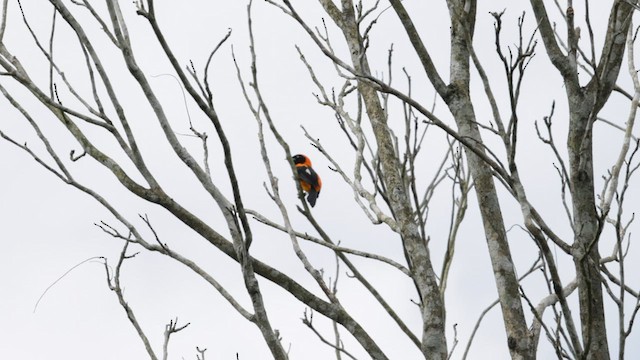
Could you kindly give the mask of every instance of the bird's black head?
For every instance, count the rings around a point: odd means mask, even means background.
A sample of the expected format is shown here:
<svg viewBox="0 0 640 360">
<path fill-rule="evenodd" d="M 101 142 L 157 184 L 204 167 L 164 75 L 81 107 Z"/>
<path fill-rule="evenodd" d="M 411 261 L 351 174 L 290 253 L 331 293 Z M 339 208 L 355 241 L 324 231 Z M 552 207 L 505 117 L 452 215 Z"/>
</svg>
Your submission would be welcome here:
<svg viewBox="0 0 640 360">
<path fill-rule="evenodd" d="M 294 155 L 292 158 L 294 162 L 294 164 L 304 164 L 306 160 L 306 156 L 301 154 L 296 154 L 298 155 Z"/>
</svg>

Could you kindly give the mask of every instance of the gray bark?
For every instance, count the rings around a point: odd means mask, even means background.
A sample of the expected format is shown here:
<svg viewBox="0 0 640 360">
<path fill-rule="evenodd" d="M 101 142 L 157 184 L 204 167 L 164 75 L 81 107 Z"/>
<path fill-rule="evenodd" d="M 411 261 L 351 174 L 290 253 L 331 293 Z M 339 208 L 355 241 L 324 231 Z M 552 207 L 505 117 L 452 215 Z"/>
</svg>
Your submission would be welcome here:
<svg viewBox="0 0 640 360">
<path fill-rule="evenodd" d="M 419 294 L 423 325 L 421 350 L 426 359 L 441 360 L 447 359 L 448 355 L 445 334 L 445 312 L 436 277 L 426 243 L 422 236 L 416 223 L 407 188 L 402 180 L 400 171 L 402 167 L 395 151 L 386 116 L 375 88 L 362 79 L 357 85 L 363 100 L 369 120 L 370 119 L 377 145 L 377 154 L 381 163 L 383 180 L 386 186 L 390 206 L 398 228 L 409 263 L 413 279 Z M 355 15 L 353 3 L 349 0 L 343 0 L 341 11 L 328 1 L 321 1 L 326 10 L 341 29 L 349 47 L 353 67 L 356 73 L 367 76 L 371 74 Z"/>
<path fill-rule="evenodd" d="M 478 156 L 476 152 L 486 153 L 478 146 L 475 151 L 466 150 L 469 168 L 473 178 L 481 214 L 504 321 L 505 328 L 507 333 L 509 350 L 513 359 L 535 359 L 535 350 L 528 332 L 519 293 L 519 287 L 505 229 L 504 222 L 490 166 Z M 400 1 L 392 0 L 391 4 L 401 20 L 430 80 L 453 114 L 461 137 L 470 140 L 474 144 L 482 144 L 482 139 L 478 128 L 474 111 L 469 92 L 469 73 L 470 57 L 468 41 L 472 38 L 475 20 L 475 1 L 464 2 L 448 1 L 452 21 L 451 32 L 451 58 L 450 73 L 451 83 L 446 85 L 438 74 L 425 47 L 410 18 Z"/>
<path fill-rule="evenodd" d="M 596 210 L 593 163 L 593 124 L 599 112 L 614 88 L 620 69 L 625 47 L 625 39 L 633 10 L 632 6 L 624 1 L 614 1 L 610 16 L 603 50 L 594 75 L 586 86 L 581 86 L 578 79 L 578 71 L 576 63 L 576 52 L 577 42 L 576 31 L 573 27 L 573 9 L 567 9 L 568 39 L 569 52 L 565 55 L 559 48 L 543 2 L 539 0 L 530 0 L 540 28 L 540 32 L 550 60 L 563 76 L 569 107 L 569 133 L 567 141 L 567 148 L 569 156 L 569 186 L 572 197 L 574 240 L 572 251 L 577 277 L 581 325 L 585 359 L 610 359 L 606 329 L 603 294 L 599 266 L 600 256 L 598 250 L 598 242 L 602 228 L 603 219 L 599 216 Z"/>
</svg>

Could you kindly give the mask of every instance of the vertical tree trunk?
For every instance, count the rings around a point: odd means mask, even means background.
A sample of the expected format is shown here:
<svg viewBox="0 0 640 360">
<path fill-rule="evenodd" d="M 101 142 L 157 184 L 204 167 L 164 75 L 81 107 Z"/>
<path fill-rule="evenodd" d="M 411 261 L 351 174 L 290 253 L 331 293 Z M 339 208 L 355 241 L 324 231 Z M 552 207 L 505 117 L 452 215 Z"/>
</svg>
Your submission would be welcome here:
<svg viewBox="0 0 640 360">
<path fill-rule="evenodd" d="M 446 360 L 448 356 L 445 332 L 445 311 L 426 241 L 422 238 L 410 205 L 410 198 L 402 180 L 400 171 L 402 167 L 394 149 L 394 144 L 389 129 L 386 116 L 378 97 L 378 92 L 365 81 L 358 81 L 358 88 L 361 95 L 374 132 L 382 169 L 382 176 L 387 188 L 391 209 L 395 218 L 402 239 L 405 252 L 408 256 L 413 279 L 419 293 L 423 324 L 422 343 L 421 349 L 425 359 Z M 348 44 L 353 65 L 358 74 L 370 75 L 370 70 L 355 16 L 353 4 L 350 0 L 343 0 L 341 19 L 334 19 L 341 29 Z"/>
<path fill-rule="evenodd" d="M 573 257 L 575 266 L 578 289 L 582 335 L 586 359 L 609 359 L 609 353 L 606 328 L 602 287 L 600 279 L 598 241 L 600 233 L 600 221 L 596 211 L 594 182 L 592 136 L 591 128 L 593 123 L 592 115 L 589 110 L 593 108 L 593 101 L 577 95 L 570 98 L 570 119 L 568 140 L 567 144 L 569 156 L 569 172 L 573 205 L 573 220 L 574 230 Z"/>
<path fill-rule="evenodd" d="M 607 338 L 602 287 L 600 278 L 598 244 L 601 228 L 601 220 L 596 210 L 593 163 L 592 127 L 598 113 L 609 97 L 617 80 L 625 48 L 625 39 L 634 9 L 627 1 L 617 0 L 613 2 L 602 52 L 594 75 L 586 86 L 580 86 L 576 58 L 578 35 L 573 26 L 574 9 L 567 8 L 566 16 L 568 27 L 567 35 L 569 50 L 567 54 L 563 53 L 558 45 L 554 31 L 542 0 L 530 0 L 539 28 L 540 34 L 550 60 L 563 77 L 569 106 L 569 132 L 567 143 L 569 158 L 569 186 L 572 198 L 574 235 L 573 254 L 577 280 L 584 354 L 580 354 L 583 359 L 610 359 Z"/>
<path fill-rule="evenodd" d="M 509 350 L 513 359 L 535 359 L 535 348 L 528 331 L 520 297 L 518 283 L 505 229 L 492 172 L 488 165 L 471 151 L 466 150 L 467 159 L 474 182 L 495 278 L 506 330 Z M 451 47 L 450 84 L 446 85 L 438 73 L 424 44 L 402 2 L 397 0 L 391 0 L 391 4 L 402 23 L 413 46 L 423 65 L 426 74 L 437 91 L 447 104 L 456 121 L 460 136 L 478 144 L 482 142 L 469 92 L 470 72 L 470 61 L 469 42 L 473 36 L 476 12 L 476 2 L 472 0 L 463 1 L 447 0 L 451 21 Z"/>
<path fill-rule="evenodd" d="M 507 339 L 508 346 L 512 359 L 535 359 L 535 347 L 530 338 L 519 292 L 519 286 L 508 242 L 500 205 L 491 170 L 487 164 L 471 151 L 466 151 L 467 160 L 471 174 L 474 180 L 475 191 L 483 224 L 494 276 L 499 297 Z M 480 143 L 482 141 L 479 130 L 475 122 L 475 117 L 469 98 L 463 98 L 450 101 L 449 107 L 453 113 L 461 136 L 476 140 Z"/>
<path fill-rule="evenodd" d="M 467 160 L 474 183 L 495 279 L 508 341 L 508 346 L 512 359 L 535 359 L 534 347 L 528 331 L 519 292 L 519 286 L 505 228 L 498 197 L 490 167 L 470 150 L 466 149 Z M 448 1 L 451 20 L 451 57 L 449 94 L 444 99 L 455 119 L 460 135 L 465 138 L 472 139 L 478 144 L 483 143 L 476 119 L 469 92 L 470 55 L 468 42 L 472 39 L 475 19 L 475 1 L 464 2 Z"/>
</svg>

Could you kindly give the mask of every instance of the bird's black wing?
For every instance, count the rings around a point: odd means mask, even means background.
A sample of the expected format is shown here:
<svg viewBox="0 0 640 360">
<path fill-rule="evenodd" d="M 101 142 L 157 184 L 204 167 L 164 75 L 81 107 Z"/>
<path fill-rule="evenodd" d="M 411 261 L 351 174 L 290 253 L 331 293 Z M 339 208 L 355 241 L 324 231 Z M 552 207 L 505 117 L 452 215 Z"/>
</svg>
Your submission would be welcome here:
<svg viewBox="0 0 640 360">
<path fill-rule="evenodd" d="M 318 176 L 316 172 L 311 168 L 307 166 L 298 166 L 297 169 L 299 179 L 311 185 L 311 188 L 314 189 L 318 187 Z"/>
<path fill-rule="evenodd" d="M 299 179 L 303 182 L 309 184 L 310 190 L 309 188 L 308 193 L 307 200 L 312 207 L 314 207 L 319 193 L 316 189 L 318 188 L 319 184 L 318 176 L 316 172 L 311 168 L 307 166 L 298 166 L 297 170 Z"/>
</svg>

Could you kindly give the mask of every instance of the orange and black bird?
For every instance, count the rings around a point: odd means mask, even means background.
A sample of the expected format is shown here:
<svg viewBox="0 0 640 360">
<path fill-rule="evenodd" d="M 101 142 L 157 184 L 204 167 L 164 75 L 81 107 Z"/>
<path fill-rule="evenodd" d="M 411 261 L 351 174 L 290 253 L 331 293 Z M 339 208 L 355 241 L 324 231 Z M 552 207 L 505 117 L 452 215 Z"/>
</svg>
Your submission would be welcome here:
<svg viewBox="0 0 640 360">
<path fill-rule="evenodd" d="M 292 158 L 297 169 L 298 179 L 303 190 L 308 193 L 307 200 L 310 205 L 314 207 L 322 186 L 322 182 L 319 176 L 313 169 L 310 159 L 306 156 L 301 154 L 297 154 Z"/>
</svg>

